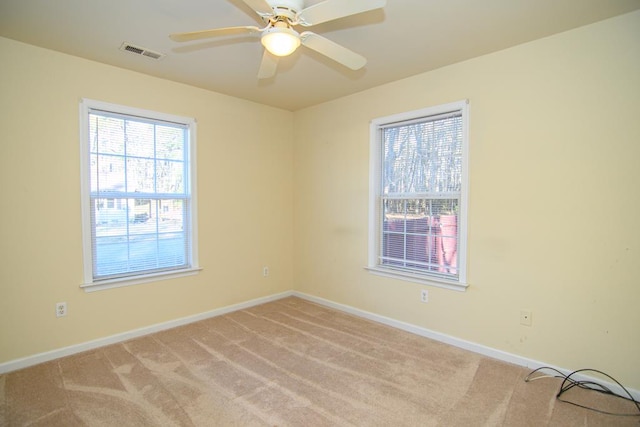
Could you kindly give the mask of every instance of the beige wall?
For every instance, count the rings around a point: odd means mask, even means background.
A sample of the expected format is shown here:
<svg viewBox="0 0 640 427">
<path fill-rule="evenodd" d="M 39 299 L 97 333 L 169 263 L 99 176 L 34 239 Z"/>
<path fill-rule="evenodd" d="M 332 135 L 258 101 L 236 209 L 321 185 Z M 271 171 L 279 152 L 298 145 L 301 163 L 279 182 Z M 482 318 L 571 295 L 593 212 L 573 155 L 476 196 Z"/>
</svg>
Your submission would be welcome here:
<svg viewBox="0 0 640 427">
<path fill-rule="evenodd" d="M 635 13 L 417 76 L 294 113 L 283 111 L 45 50 L 0 38 L 0 148 L 0 363 L 292 289 L 526 357 L 567 368 L 593 367 L 607 372 L 639 390 L 640 318 L 639 208 L 640 108 L 640 13 Z M 92 293 L 82 292 L 78 120 L 78 101 L 83 97 L 197 118 L 198 124 L 199 249 L 202 272 L 196 276 Z M 465 293 L 430 287 L 430 303 L 419 303 L 420 285 L 367 274 L 368 124 L 372 118 L 468 98 L 471 106 L 471 164 L 468 289 Z M 56 320 L 53 307 L 57 301 L 68 301 L 69 316 Z M 261 130 L 275 121 L 292 131 L 271 136 Z M 533 310 L 533 327 L 519 326 L 520 309 Z M 272 269 L 268 280 L 260 275 L 265 263 Z"/>
<path fill-rule="evenodd" d="M 518 355 L 565 368 L 598 368 L 639 390 L 640 318 L 640 220 L 640 119 L 640 12 L 613 19 L 403 80 L 295 113 L 294 277 L 297 290 Z M 420 300 L 420 285 L 371 275 L 364 270 L 367 259 L 369 121 L 374 118 L 463 99 L 470 100 L 470 185 L 468 271 L 469 288 L 465 293 L 430 287 L 430 301 L 424 305 Z M 533 327 L 526 327 L 519 324 L 520 309 L 533 311 Z"/>
<path fill-rule="evenodd" d="M 292 290 L 292 132 L 263 132 L 274 123 L 280 123 L 283 129 L 292 129 L 292 113 L 115 68 L 0 38 L 0 181 L 2 186 L 0 201 L 0 363 L 261 297 Z M 79 169 L 79 101 L 82 97 L 196 118 L 198 123 L 197 154 L 200 275 L 90 293 L 81 290 L 82 275 L 81 219 Z M 68 317 L 55 318 L 55 302 L 68 302 Z M 262 265 L 270 266 L 270 277 L 262 278 Z"/>
</svg>

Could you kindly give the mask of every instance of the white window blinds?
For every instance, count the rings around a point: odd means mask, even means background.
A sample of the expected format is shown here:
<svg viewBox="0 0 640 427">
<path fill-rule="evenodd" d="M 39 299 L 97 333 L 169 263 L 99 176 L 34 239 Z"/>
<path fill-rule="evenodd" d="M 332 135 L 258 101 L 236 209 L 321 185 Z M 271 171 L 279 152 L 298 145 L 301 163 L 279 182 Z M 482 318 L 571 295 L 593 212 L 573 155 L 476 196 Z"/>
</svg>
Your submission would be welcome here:
<svg viewBox="0 0 640 427">
<path fill-rule="evenodd" d="M 462 217 L 466 175 L 464 108 L 455 108 L 434 113 L 432 108 L 423 115 L 406 114 L 401 121 L 394 118 L 386 122 L 382 119 L 375 125 L 377 152 L 380 157 L 376 182 L 379 187 L 373 208 L 377 213 L 376 259 L 375 266 L 457 282 L 461 279 L 461 249 L 463 242 L 461 231 L 466 220 Z"/>
<path fill-rule="evenodd" d="M 89 218 L 91 257 L 91 277 L 84 280 L 98 283 L 102 281 L 192 268 L 192 200 L 190 176 L 190 124 L 126 114 L 89 107 L 87 113 L 87 143 Z"/>
</svg>

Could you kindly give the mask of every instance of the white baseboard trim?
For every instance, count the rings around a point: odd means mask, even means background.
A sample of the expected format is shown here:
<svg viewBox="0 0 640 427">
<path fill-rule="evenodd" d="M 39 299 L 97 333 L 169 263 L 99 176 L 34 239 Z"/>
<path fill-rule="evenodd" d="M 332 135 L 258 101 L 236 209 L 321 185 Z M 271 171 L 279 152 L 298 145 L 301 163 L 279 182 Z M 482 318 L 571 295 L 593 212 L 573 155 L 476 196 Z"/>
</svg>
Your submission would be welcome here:
<svg viewBox="0 0 640 427">
<path fill-rule="evenodd" d="M 124 341 L 210 318 L 288 297 L 293 296 L 350 314 L 434 340 L 499 360 L 532 369 L 547 367 L 555 369 L 561 372 L 565 375 L 569 375 L 573 370 L 562 368 L 458 338 L 404 322 L 304 293 L 296 291 L 288 291 L 264 297 L 165 322 L 160 323 L 114 335 L 22 358 L 0 363 L 0 374 L 6 373 L 71 355 Z M 627 395 L 617 384 L 604 381 L 601 379 L 579 374 L 572 377 L 576 380 L 587 380 L 594 381 L 603 385 L 620 395 Z M 640 391 L 634 389 L 626 388 L 636 401 L 640 401 Z"/>
<path fill-rule="evenodd" d="M 0 374 L 10 372 L 78 353 L 121 342 L 146 335 L 214 317 L 284 298 L 293 295 L 293 291 L 288 291 L 281 293 L 267 296 L 193 315 L 160 323 L 137 329 L 65 347 L 2 363 L 0 363 Z"/>
<path fill-rule="evenodd" d="M 383 324 L 418 335 L 489 357 L 533 370 L 545 367 L 555 369 L 565 375 L 571 374 L 574 370 L 557 367 L 532 359 L 510 353 L 441 333 L 373 313 L 293 290 L 292 295 L 318 304 Z M 578 374 L 571 376 L 575 381 L 594 381 L 607 387 L 618 395 L 627 396 L 624 390 L 617 384 L 587 375 Z M 626 387 L 628 391 L 636 401 L 640 401 L 640 391 Z M 553 372 L 543 372 L 547 374 L 553 374 Z"/>
</svg>

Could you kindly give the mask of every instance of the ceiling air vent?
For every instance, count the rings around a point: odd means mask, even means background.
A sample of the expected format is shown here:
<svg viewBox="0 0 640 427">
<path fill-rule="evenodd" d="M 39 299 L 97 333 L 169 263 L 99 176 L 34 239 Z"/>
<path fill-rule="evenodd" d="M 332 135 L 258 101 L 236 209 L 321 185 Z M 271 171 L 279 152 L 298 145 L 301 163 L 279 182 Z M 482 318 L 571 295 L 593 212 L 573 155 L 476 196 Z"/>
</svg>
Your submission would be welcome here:
<svg viewBox="0 0 640 427">
<path fill-rule="evenodd" d="M 120 50 L 130 52 L 139 55 L 145 56 L 154 59 L 158 60 L 165 56 L 164 54 L 148 49 L 126 42 L 121 45 Z"/>
</svg>

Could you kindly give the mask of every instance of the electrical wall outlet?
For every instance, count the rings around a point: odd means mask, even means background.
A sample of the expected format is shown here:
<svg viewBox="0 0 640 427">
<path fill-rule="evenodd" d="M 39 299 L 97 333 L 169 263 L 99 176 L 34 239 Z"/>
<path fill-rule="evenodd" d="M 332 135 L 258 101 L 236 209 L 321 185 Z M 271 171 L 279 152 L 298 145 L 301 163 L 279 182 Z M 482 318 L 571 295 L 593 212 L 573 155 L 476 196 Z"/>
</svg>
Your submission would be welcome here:
<svg viewBox="0 0 640 427">
<path fill-rule="evenodd" d="M 532 312 L 529 310 L 521 310 L 520 313 L 520 324 L 526 326 L 532 326 Z"/>
<path fill-rule="evenodd" d="M 62 317 L 67 315 L 67 303 L 65 302 L 58 302 L 60 303 L 56 303 L 56 317 Z"/>
<path fill-rule="evenodd" d="M 269 275 L 269 268 L 268 266 L 264 266 L 263 269 L 263 277 L 268 277 Z"/>
<path fill-rule="evenodd" d="M 422 290 L 421 291 L 421 302 L 426 303 L 428 302 L 428 290 L 424 289 Z"/>
</svg>

